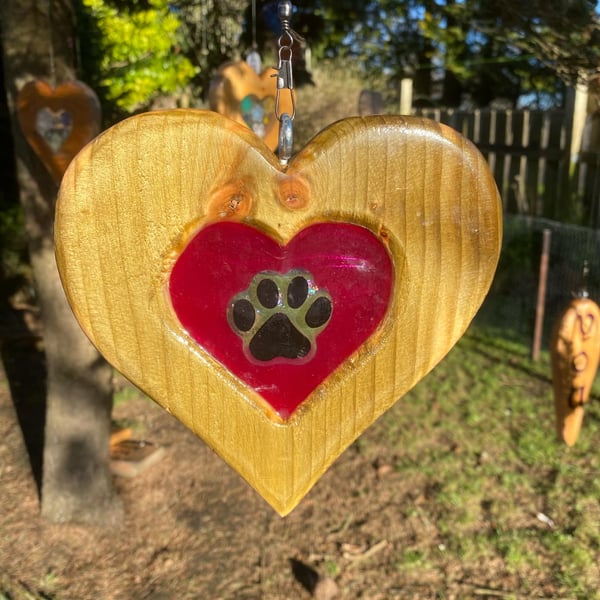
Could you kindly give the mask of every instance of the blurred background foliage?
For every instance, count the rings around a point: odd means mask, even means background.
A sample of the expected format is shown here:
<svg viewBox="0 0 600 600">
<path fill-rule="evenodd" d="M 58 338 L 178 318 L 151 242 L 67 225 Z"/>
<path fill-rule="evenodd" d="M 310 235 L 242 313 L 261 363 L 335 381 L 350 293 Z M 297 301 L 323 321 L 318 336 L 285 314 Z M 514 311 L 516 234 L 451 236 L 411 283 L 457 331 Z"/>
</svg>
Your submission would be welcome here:
<svg viewBox="0 0 600 600">
<path fill-rule="evenodd" d="M 135 10 L 117 7 L 104 0 L 82 0 L 81 8 L 87 18 L 82 19 L 88 34 L 95 24 L 94 36 L 84 37 L 93 43 L 93 56 L 96 61 L 91 73 L 95 83 L 103 89 L 107 100 L 112 101 L 120 108 L 129 112 L 144 104 L 157 93 L 173 93 L 186 85 L 197 69 L 181 50 L 181 32 L 182 22 L 166 0 L 150 0 L 146 6 L 137 6 Z"/>
<path fill-rule="evenodd" d="M 564 105 L 566 87 L 581 78 L 600 81 L 600 4 L 599 0 L 439 0 L 294 0 L 293 28 L 306 40 L 304 48 L 294 50 L 302 59 L 294 70 L 299 108 L 295 122 L 295 141 L 300 148 L 310 137 L 335 120 L 357 113 L 357 100 L 361 90 L 374 90 L 382 95 L 388 113 L 398 110 L 401 79 L 413 78 L 415 107 L 449 107 L 552 108 Z M 261 53 L 264 67 L 277 64 L 276 43 L 281 31 L 277 11 L 278 0 L 159 0 L 67 0 L 75 6 L 77 31 L 77 77 L 93 87 L 102 101 L 105 128 L 132 113 L 163 106 L 206 107 L 209 85 L 220 64 L 244 58 L 253 47 Z M 5 176 L 0 191 L 0 250 L 5 276 L 16 271 L 27 246 L 18 204 L 12 147 L 8 143 L 3 149 Z M 2 104 L 2 126 L 8 129 L 8 106 Z"/>
<path fill-rule="evenodd" d="M 401 78 L 412 77 L 417 101 L 455 107 L 465 103 L 480 107 L 499 99 L 508 105 L 561 106 L 565 86 L 584 76 L 597 74 L 600 61 L 600 31 L 597 0 L 535 0 L 525 3 L 520 0 L 387 0 L 357 2 L 350 0 L 297 0 L 292 25 L 304 38 L 311 51 L 307 67 L 334 63 L 343 73 L 350 69 L 367 86 L 375 86 L 385 91 L 389 100 L 396 98 Z M 280 32 L 276 1 L 220 0 L 77 0 L 82 77 L 98 89 L 113 112 L 127 113 L 147 108 L 161 95 L 176 94 L 179 105 L 199 105 L 206 98 L 212 74 L 224 61 L 241 59 L 255 46 L 269 65 L 276 63 L 275 44 Z"/>
</svg>

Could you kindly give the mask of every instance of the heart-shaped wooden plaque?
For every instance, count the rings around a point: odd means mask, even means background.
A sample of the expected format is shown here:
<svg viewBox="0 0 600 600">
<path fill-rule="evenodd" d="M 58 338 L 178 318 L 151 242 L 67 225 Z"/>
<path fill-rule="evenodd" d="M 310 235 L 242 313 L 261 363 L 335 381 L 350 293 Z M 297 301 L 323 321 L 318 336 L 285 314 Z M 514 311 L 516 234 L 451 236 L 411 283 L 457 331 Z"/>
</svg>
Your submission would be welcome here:
<svg viewBox="0 0 600 600">
<path fill-rule="evenodd" d="M 81 149 L 99 133 L 101 124 L 101 113 L 99 101 L 93 90 L 83 83 L 75 80 L 62 83 L 54 87 L 44 81 L 30 81 L 20 90 L 17 100 L 19 122 L 25 137 L 55 181 L 59 184 L 66 169 L 73 158 Z"/>
<path fill-rule="evenodd" d="M 238 61 L 223 65 L 211 83 L 209 94 L 209 101 L 211 109 L 249 127 L 272 150 L 277 150 L 279 139 L 279 123 L 275 113 L 275 109 L 277 86 L 277 70 L 273 68 L 267 68 L 258 75 L 246 61 Z M 280 99 L 279 114 L 285 113 L 292 114 L 293 110 L 290 93 L 282 93 Z"/>
<path fill-rule="evenodd" d="M 213 112 L 169 111 L 132 117 L 102 134 L 75 159 L 63 179 L 56 215 L 56 256 L 65 288 L 76 315 L 91 340 L 116 368 L 206 441 L 282 515 L 291 511 L 326 469 L 355 438 L 439 362 L 464 332 L 488 291 L 497 263 L 501 241 L 501 205 L 493 178 L 477 149 L 453 130 L 430 121 L 405 117 L 352 118 L 333 125 L 314 138 L 285 168 L 251 131 Z"/>
<path fill-rule="evenodd" d="M 554 323 L 550 344 L 550 348 L 557 434 L 569 447 L 574 445 L 580 433 L 584 416 L 585 406 L 589 401 L 592 387 L 600 360 L 600 307 L 590 298 L 582 296 L 574 298 Z"/>
</svg>

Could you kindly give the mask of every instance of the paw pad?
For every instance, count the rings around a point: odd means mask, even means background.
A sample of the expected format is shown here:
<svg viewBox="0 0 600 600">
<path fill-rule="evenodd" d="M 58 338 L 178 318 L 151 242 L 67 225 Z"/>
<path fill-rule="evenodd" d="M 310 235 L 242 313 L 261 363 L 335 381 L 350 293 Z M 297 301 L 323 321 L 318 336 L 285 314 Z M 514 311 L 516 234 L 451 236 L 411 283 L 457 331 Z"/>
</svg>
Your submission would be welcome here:
<svg viewBox="0 0 600 600">
<path fill-rule="evenodd" d="M 331 317 L 333 306 L 329 294 L 316 286 L 311 274 L 305 271 L 294 270 L 282 275 L 272 272 L 261 272 L 254 277 L 248 289 L 232 298 L 228 310 L 228 320 L 233 330 L 241 337 L 246 356 L 257 361 L 266 362 L 279 358 L 305 362 L 311 359 L 316 351 L 316 337 L 327 325 Z"/>
</svg>

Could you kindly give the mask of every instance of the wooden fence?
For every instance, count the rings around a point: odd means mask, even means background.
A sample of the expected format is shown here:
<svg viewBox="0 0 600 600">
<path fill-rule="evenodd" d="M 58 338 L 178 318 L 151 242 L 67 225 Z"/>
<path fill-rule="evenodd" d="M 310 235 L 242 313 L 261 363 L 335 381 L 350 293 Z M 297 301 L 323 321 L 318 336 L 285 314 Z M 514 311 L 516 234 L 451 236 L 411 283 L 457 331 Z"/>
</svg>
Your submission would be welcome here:
<svg viewBox="0 0 600 600">
<path fill-rule="evenodd" d="M 486 158 L 495 178 L 507 212 L 523 215 L 540 216 L 558 220 L 576 220 L 583 224 L 594 227 L 600 227 L 599 201 L 600 197 L 600 147 L 578 154 L 575 163 L 571 164 L 571 136 L 569 120 L 564 110 L 503 110 L 483 109 L 469 111 L 427 108 L 416 110 L 417 114 L 449 125 L 474 142 Z"/>
</svg>

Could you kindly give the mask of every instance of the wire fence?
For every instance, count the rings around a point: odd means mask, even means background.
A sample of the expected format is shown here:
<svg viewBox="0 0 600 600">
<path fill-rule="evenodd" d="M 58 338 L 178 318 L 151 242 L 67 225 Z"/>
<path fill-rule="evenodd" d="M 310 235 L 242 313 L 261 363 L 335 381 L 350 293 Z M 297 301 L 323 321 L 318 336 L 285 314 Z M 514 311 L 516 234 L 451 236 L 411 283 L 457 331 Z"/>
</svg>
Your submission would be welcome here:
<svg viewBox="0 0 600 600">
<path fill-rule="evenodd" d="M 548 219 L 505 215 L 502 253 L 490 292 L 476 319 L 479 323 L 500 328 L 507 334 L 532 344 L 534 336 L 544 232 L 549 236 L 548 266 L 543 307 L 542 349 L 547 349 L 552 327 L 556 319 L 575 294 L 585 286 L 591 298 L 600 304 L 600 230 L 557 222 Z M 588 276 L 584 276 L 584 264 L 589 268 Z"/>
</svg>

